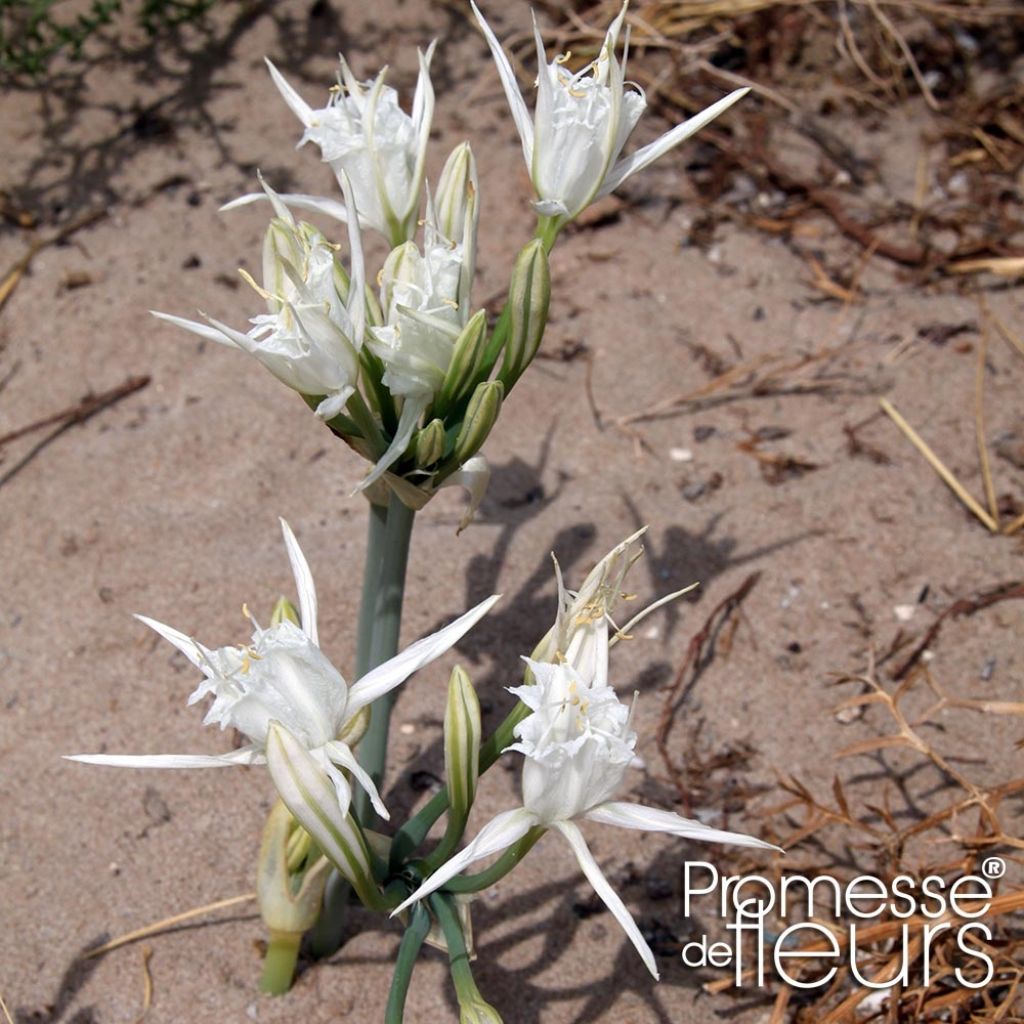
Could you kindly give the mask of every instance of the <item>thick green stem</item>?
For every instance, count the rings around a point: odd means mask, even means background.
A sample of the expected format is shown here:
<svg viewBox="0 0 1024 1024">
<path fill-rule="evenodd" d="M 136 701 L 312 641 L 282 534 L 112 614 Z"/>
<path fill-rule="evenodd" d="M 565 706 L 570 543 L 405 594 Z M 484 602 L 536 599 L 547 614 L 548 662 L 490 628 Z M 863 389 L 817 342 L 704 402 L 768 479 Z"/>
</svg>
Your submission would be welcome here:
<svg viewBox="0 0 1024 1024">
<path fill-rule="evenodd" d="M 302 932 L 284 932 L 270 930 L 269 938 L 260 985 L 261 991 L 275 995 L 284 994 L 290 989 L 298 956 L 302 936 Z"/>
<path fill-rule="evenodd" d="M 525 836 L 511 847 L 488 869 L 472 875 L 454 877 L 443 886 L 443 890 L 456 893 L 474 893 L 488 888 L 515 868 L 547 830 L 543 827 L 535 826 Z"/>
<path fill-rule="evenodd" d="M 372 606 L 372 638 L 367 670 L 376 667 L 394 656 L 398 648 L 405 580 L 411 536 L 415 513 L 392 492 L 387 511 L 379 573 Z M 372 705 L 370 724 L 358 748 L 360 762 L 379 788 L 383 778 L 390 717 L 396 695 L 387 694 Z M 356 818 L 366 827 L 375 827 L 376 817 L 365 791 L 358 787 L 354 796 Z"/>
<path fill-rule="evenodd" d="M 410 913 L 410 922 L 402 938 L 395 964 L 385 1014 L 385 1024 L 403 1024 L 404 1008 L 412 973 L 421 947 L 430 929 L 431 923 L 429 915 L 421 904 L 415 904 Z"/>
<path fill-rule="evenodd" d="M 386 506 L 370 503 L 367 543 L 358 624 L 355 678 L 360 679 L 371 667 L 375 624 L 377 592 L 380 584 L 386 537 L 388 511 Z"/>
<path fill-rule="evenodd" d="M 447 809 L 449 802 L 447 790 L 443 789 L 435 794 L 424 807 L 399 828 L 392 843 L 391 854 L 392 871 L 402 863 L 424 840 L 430 828 Z M 493 765 L 501 754 L 514 740 L 514 728 L 530 714 L 530 709 L 520 701 L 491 736 L 481 746 L 479 760 L 479 773 L 482 774 Z"/>
</svg>

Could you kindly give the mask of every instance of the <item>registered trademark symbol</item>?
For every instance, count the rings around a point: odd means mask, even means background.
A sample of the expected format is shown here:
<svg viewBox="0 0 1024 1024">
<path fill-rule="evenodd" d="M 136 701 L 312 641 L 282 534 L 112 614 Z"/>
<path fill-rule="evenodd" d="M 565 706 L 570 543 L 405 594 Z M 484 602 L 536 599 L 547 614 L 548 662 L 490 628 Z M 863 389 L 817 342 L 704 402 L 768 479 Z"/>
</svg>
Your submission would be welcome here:
<svg viewBox="0 0 1024 1024">
<path fill-rule="evenodd" d="M 1006 864 L 1000 857 L 990 857 L 985 859 L 982 865 L 982 872 L 985 877 L 989 879 L 998 879 L 1004 876 L 1006 871 Z"/>
</svg>

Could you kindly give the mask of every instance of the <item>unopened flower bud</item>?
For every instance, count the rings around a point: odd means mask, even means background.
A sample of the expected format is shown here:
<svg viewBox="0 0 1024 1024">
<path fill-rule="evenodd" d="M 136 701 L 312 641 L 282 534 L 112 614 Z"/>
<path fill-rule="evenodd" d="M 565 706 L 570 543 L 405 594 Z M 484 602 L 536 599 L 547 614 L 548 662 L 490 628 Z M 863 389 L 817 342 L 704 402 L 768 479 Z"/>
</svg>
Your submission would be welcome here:
<svg viewBox="0 0 1024 1024">
<path fill-rule="evenodd" d="M 456 439 L 454 456 L 458 464 L 462 465 L 478 452 L 486 440 L 499 415 L 505 388 L 500 380 L 482 382 L 476 387 L 470 399 L 466 414 Z"/>
<path fill-rule="evenodd" d="M 455 342 L 450 363 L 435 405 L 439 411 L 446 410 L 462 399 L 477 382 L 476 378 L 480 371 L 487 341 L 486 314 L 484 310 L 480 310 L 468 321 Z"/>
<path fill-rule="evenodd" d="M 475 160 L 469 144 L 465 142 L 455 148 L 449 156 L 442 170 L 434 200 L 435 223 L 439 231 L 450 241 L 457 242 L 463 240 L 468 221 L 474 233 L 478 207 L 477 199 L 478 185 Z"/>
<path fill-rule="evenodd" d="M 292 602 L 288 598 L 281 596 L 275 604 L 271 616 L 271 627 L 276 626 L 287 620 L 297 626 L 301 625 L 299 613 Z"/>
<path fill-rule="evenodd" d="M 479 702 L 469 676 L 461 667 L 456 666 L 451 673 L 444 723 L 444 751 L 446 778 L 451 814 L 464 822 L 473 803 L 477 781 L 481 732 L 481 719 Z"/>
<path fill-rule="evenodd" d="M 514 266 L 509 292 L 508 305 L 510 320 L 500 377 L 509 391 L 536 354 L 542 340 L 547 320 L 550 295 L 550 273 L 547 255 L 542 240 L 535 239 L 520 251 Z"/>
<path fill-rule="evenodd" d="M 417 467 L 424 469 L 436 463 L 443 457 L 445 444 L 445 427 L 441 419 L 435 418 L 416 434 L 414 442 L 414 456 Z"/>
<path fill-rule="evenodd" d="M 503 1024 L 502 1019 L 494 1007 L 487 1003 L 481 998 L 477 998 L 460 1003 L 460 1024 Z"/>
</svg>

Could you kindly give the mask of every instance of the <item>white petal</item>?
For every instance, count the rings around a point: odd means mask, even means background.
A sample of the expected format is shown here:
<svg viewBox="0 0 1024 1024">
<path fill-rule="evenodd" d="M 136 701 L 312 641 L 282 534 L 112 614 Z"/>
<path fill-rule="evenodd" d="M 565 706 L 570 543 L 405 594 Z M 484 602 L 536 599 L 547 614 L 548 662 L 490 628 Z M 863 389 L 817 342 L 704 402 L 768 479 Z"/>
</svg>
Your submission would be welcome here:
<svg viewBox="0 0 1024 1024">
<path fill-rule="evenodd" d="M 523 99 L 511 65 L 498 40 L 475 3 L 471 1 L 471 7 L 488 43 L 500 77 L 514 121 L 520 136 L 525 159 L 528 167 L 532 166 L 534 143 L 534 128 L 528 109 Z"/>
<path fill-rule="evenodd" d="M 287 81 L 268 58 L 264 58 L 273 81 L 287 104 L 306 128 L 312 126 L 317 121 L 313 110 Z"/>
<path fill-rule="evenodd" d="M 462 638 L 490 609 L 499 599 L 500 595 L 493 595 L 439 631 L 414 643 L 393 658 L 369 672 L 350 687 L 346 711 L 346 720 L 351 720 L 359 710 L 399 685 L 415 672 L 444 653 Z"/>
<path fill-rule="evenodd" d="M 469 500 L 466 510 L 458 526 L 457 533 L 461 533 L 471 522 L 486 492 L 491 476 L 489 465 L 483 455 L 477 455 L 468 460 L 442 483 L 440 489 L 451 486 L 461 486 L 468 492 Z"/>
<path fill-rule="evenodd" d="M 719 830 L 668 811 L 631 803 L 614 801 L 602 804 L 590 810 L 585 816 L 588 820 L 629 829 L 667 833 L 683 838 L 702 841 L 772 849 L 780 849 L 771 844 L 748 835 Z"/>
<path fill-rule="evenodd" d="M 420 396 L 411 396 L 406 398 L 392 442 L 370 472 L 360 482 L 353 493 L 364 490 L 375 482 L 403 455 L 418 425 L 419 418 L 429 402 L 429 398 Z"/>
<path fill-rule="evenodd" d="M 284 205 L 320 213 L 346 224 L 349 216 L 345 205 L 334 199 L 307 194 L 287 193 L 280 193 L 276 196 Z M 268 201 L 269 197 L 264 193 L 249 193 L 228 202 L 219 208 L 222 213 L 258 202 Z"/>
<path fill-rule="evenodd" d="M 352 341 L 357 351 L 363 346 L 366 318 L 365 267 L 358 213 L 350 180 L 347 174 L 343 171 L 337 176 L 345 198 L 346 208 L 354 211 L 356 215 L 348 222 L 348 234 L 350 249 L 350 281 L 347 305 L 347 310 L 352 323 Z"/>
<path fill-rule="evenodd" d="M 562 833 L 570 844 L 581 868 L 594 889 L 618 921 L 637 950 L 651 974 L 658 981 L 659 975 L 654 955 L 627 908 L 607 880 L 586 844 L 582 834 L 576 825 L 571 822 L 555 822 L 552 826 Z"/>
<path fill-rule="evenodd" d="M 314 583 L 310 569 L 290 525 L 281 517 L 280 522 L 299 599 L 301 626 L 302 630 L 314 644 L 318 644 L 317 623 L 317 600 Z"/>
<path fill-rule="evenodd" d="M 206 339 L 233 348 L 237 347 L 235 341 L 220 330 L 212 326 L 162 312 L 151 310 L 150 313 L 155 317 L 179 327 Z"/>
<path fill-rule="evenodd" d="M 349 386 L 324 398 L 316 408 L 315 414 L 320 420 L 329 421 L 342 412 L 351 396 L 355 391 L 354 386 Z"/>
<path fill-rule="evenodd" d="M 536 818 L 522 807 L 510 811 L 502 812 L 484 826 L 475 838 L 461 851 L 443 865 L 397 908 L 391 913 L 393 917 L 409 906 L 433 892 L 475 862 L 505 849 L 517 842 L 532 828 L 537 824 Z"/>
<path fill-rule="evenodd" d="M 749 92 L 749 88 L 742 88 L 733 92 L 669 131 L 658 139 L 618 162 L 607 176 L 598 196 L 607 195 L 625 181 L 628 177 L 649 165 L 665 153 L 700 130 Z"/>
<path fill-rule="evenodd" d="M 120 767 L 147 768 L 195 768 L 218 767 L 259 764 L 264 762 L 265 758 L 251 747 L 244 747 L 225 755 L 97 755 L 88 754 L 76 755 L 65 755 L 64 759 L 90 764 Z"/>
<path fill-rule="evenodd" d="M 379 816 L 385 820 L 389 820 L 390 816 L 371 777 L 358 762 L 348 745 L 339 741 L 333 741 L 327 745 L 325 749 L 328 756 L 334 763 L 349 770 L 368 795 L 375 810 Z"/>
<path fill-rule="evenodd" d="M 145 616 L 135 614 L 135 618 L 152 629 L 184 654 L 193 665 L 200 668 L 204 667 L 203 648 L 194 639 L 167 625 Z"/>
<path fill-rule="evenodd" d="M 429 73 L 430 66 L 436 46 L 436 40 L 431 42 L 425 55 L 418 51 L 419 71 L 413 105 L 412 118 L 417 136 L 417 150 L 413 176 L 405 209 L 401 211 L 403 219 L 413 213 L 419 203 L 419 191 L 422 182 L 435 102 L 435 95 Z"/>
<path fill-rule="evenodd" d="M 339 795 L 325 770 L 289 732 L 277 723 L 272 723 L 268 734 L 267 749 L 267 763 L 275 785 L 286 806 L 348 880 L 359 886 L 369 875 L 368 855 L 363 846 L 357 828 L 339 803 Z"/>
</svg>

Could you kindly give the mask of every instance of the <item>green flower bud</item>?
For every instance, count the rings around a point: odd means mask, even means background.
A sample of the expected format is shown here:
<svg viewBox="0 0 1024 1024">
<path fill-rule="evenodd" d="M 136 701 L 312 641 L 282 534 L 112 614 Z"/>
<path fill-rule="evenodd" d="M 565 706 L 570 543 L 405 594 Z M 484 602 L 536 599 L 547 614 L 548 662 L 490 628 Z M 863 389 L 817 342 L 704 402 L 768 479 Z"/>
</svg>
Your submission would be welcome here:
<svg viewBox="0 0 1024 1024">
<path fill-rule="evenodd" d="M 455 148 L 449 156 L 441 173 L 434 199 L 435 218 L 437 227 L 446 238 L 452 241 L 460 241 L 464 235 L 467 218 L 475 218 L 478 186 L 475 160 L 469 144 L 464 142 Z"/>
<path fill-rule="evenodd" d="M 444 722 L 444 751 L 446 778 L 451 814 L 464 823 L 474 800 L 477 781 L 481 732 L 481 721 L 479 701 L 469 676 L 459 665 L 453 669 L 450 679 Z"/>
<path fill-rule="evenodd" d="M 502 1019 L 494 1007 L 487 1003 L 480 997 L 460 1003 L 460 1024 L 503 1024 Z"/>
<path fill-rule="evenodd" d="M 435 418 L 425 427 L 419 431 L 414 440 L 414 457 L 417 467 L 424 469 L 436 463 L 443 457 L 446 437 L 444 424 L 441 419 Z"/>
<path fill-rule="evenodd" d="M 296 625 L 300 625 L 300 617 L 298 611 L 290 600 L 282 595 L 275 604 L 272 612 L 270 625 L 275 626 L 284 621 L 289 621 Z"/>
<path fill-rule="evenodd" d="M 505 388 L 501 380 L 481 382 L 472 393 L 464 419 L 457 435 L 454 452 L 454 457 L 458 465 L 463 465 L 480 450 L 494 425 L 499 415 Z"/>
<path fill-rule="evenodd" d="M 542 240 L 536 239 L 522 249 L 513 268 L 508 301 L 509 329 L 504 351 L 504 359 L 499 377 L 509 391 L 536 354 L 542 341 L 547 320 L 550 297 L 550 273 L 548 259 Z"/>
<path fill-rule="evenodd" d="M 487 341 L 486 314 L 484 310 L 479 310 L 467 323 L 455 342 L 450 362 L 434 408 L 441 414 L 466 396 L 470 390 L 478 381 Z"/>
</svg>

